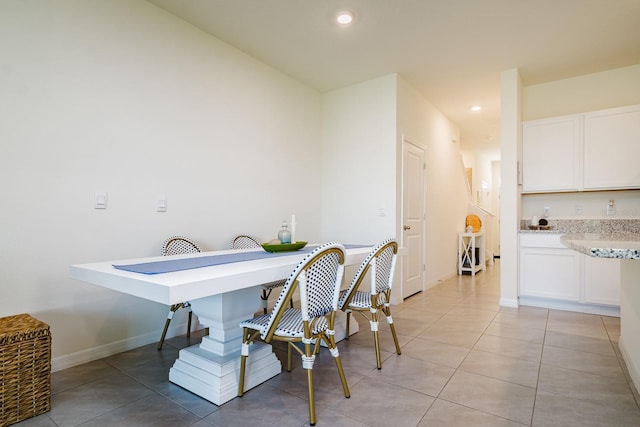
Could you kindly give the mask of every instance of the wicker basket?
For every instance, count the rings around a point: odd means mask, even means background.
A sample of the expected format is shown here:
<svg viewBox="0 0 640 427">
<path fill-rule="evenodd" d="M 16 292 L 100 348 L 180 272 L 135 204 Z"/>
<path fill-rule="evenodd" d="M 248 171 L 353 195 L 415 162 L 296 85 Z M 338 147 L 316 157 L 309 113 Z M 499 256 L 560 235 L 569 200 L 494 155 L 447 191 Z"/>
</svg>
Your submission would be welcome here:
<svg viewBox="0 0 640 427">
<path fill-rule="evenodd" d="M 48 325 L 26 314 L 0 318 L 0 427 L 4 427 L 46 412 L 50 411 L 51 345 L 51 337 Z"/>
</svg>

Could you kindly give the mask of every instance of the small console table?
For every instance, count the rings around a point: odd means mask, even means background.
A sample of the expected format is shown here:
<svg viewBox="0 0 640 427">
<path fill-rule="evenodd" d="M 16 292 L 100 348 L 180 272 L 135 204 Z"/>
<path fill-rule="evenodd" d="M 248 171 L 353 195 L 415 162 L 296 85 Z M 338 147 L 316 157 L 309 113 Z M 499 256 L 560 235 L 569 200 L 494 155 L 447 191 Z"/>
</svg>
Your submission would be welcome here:
<svg viewBox="0 0 640 427">
<path fill-rule="evenodd" d="M 458 240 L 458 274 L 461 275 L 465 272 L 470 272 L 473 277 L 476 272 L 486 269 L 484 258 L 485 249 L 484 234 L 481 232 L 476 233 L 460 232 Z"/>
</svg>

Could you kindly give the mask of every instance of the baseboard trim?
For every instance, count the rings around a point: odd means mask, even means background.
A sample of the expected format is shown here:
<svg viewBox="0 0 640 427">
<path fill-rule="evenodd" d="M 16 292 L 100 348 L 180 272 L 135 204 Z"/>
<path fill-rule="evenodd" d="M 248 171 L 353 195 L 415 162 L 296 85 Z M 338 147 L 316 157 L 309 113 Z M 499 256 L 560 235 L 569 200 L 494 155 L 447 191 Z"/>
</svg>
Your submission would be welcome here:
<svg viewBox="0 0 640 427">
<path fill-rule="evenodd" d="M 640 391 L 640 367 L 635 365 L 633 359 L 627 350 L 624 339 L 621 335 L 618 342 L 618 346 L 624 362 L 633 387 L 635 386 L 636 392 Z"/>
<path fill-rule="evenodd" d="M 620 317 L 620 308 L 615 306 L 606 306 L 602 305 L 581 303 L 547 298 L 527 296 L 520 296 L 520 305 L 530 306 L 551 309 L 577 312 L 615 317 Z"/>
<path fill-rule="evenodd" d="M 499 304 L 501 307 L 518 308 L 519 304 L 518 299 L 502 298 L 499 300 Z"/>
<path fill-rule="evenodd" d="M 74 353 L 52 358 L 51 363 L 51 370 L 54 372 L 83 364 L 126 351 L 153 343 L 157 343 L 163 331 L 159 330 L 141 335 L 90 348 Z M 183 334 L 186 329 L 187 322 L 172 324 L 167 332 L 166 339 L 172 338 Z"/>
</svg>

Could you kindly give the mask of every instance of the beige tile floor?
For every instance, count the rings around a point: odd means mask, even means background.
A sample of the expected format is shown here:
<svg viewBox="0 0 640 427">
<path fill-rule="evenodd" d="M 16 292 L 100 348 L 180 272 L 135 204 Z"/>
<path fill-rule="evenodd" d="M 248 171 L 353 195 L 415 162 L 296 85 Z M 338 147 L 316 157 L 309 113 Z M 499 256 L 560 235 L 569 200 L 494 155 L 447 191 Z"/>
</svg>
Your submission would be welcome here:
<svg viewBox="0 0 640 427">
<path fill-rule="evenodd" d="M 372 334 L 364 328 L 339 346 L 352 397 L 344 399 L 332 358 L 325 349 L 317 359 L 314 371 L 317 406 L 318 426 L 581 426 L 640 426 L 640 410 L 618 350 L 619 319 L 608 317 L 528 307 L 516 309 L 499 307 L 499 262 L 475 276 L 459 276 L 449 279 L 393 308 L 393 318 L 399 335 L 403 355 L 395 355 L 387 325 L 381 325 L 383 340 L 383 370 L 376 370 Z M 52 374 L 52 411 L 22 422 L 20 426 L 256 426 L 307 426 L 306 376 L 299 364 L 290 373 L 284 372 L 241 397 L 219 407 L 169 382 L 168 371 L 181 348 L 193 343 L 183 336 L 168 340 L 160 353 L 154 344 Z M 277 356 L 282 356 L 281 348 L 276 348 Z"/>
</svg>

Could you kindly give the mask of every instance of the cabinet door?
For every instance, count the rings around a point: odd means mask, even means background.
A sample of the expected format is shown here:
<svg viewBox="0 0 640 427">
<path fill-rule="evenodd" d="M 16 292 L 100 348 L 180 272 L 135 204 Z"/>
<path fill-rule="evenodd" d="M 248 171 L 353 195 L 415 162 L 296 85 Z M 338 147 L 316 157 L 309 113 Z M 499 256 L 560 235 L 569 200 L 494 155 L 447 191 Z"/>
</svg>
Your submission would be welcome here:
<svg viewBox="0 0 640 427">
<path fill-rule="evenodd" d="M 523 123 L 523 165 L 522 169 L 523 177 L 523 192 L 539 192 L 576 191 L 580 189 L 581 165 L 581 115 L 572 115 L 548 119 L 532 121 Z"/>
<path fill-rule="evenodd" d="M 520 251 L 520 295 L 559 299 L 570 301 L 579 301 L 580 295 L 581 273 L 581 259 L 579 253 L 569 249 L 543 248 L 534 248 L 522 247 Z"/>
<path fill-rule="evenodd" d="M 584 157 L 584 189 L 605 189 L 640 188 L 640 106 L 618 108 L 585 114 Z"/>
<path fill-rule="evenodd" d="M 596 258 L 584 255 L 584 267 L 585 275 L 584 279 L 585 287 L 585 302 L 618 306 L 620 305 L 620 259 Z"/>
</svg>

